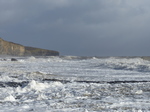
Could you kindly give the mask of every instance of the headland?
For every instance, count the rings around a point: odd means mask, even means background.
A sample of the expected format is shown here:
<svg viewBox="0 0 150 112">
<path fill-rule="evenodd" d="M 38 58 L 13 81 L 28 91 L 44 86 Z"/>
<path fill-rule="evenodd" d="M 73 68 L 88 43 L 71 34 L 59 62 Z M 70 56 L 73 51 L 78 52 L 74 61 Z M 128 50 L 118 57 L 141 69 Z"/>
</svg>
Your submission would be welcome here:
<svg viewBox="0 0 150 112">
<path fill-rule="evenodd" d="M 1 38 L 0 39 L 0 55 L 16 56 L 59 56 L 59 52 L 57 51 L 44 49 L 32 47 L 27 46 L 23 46 L 23 45 L 7 41 L 6 41 Z"/>
</svg>

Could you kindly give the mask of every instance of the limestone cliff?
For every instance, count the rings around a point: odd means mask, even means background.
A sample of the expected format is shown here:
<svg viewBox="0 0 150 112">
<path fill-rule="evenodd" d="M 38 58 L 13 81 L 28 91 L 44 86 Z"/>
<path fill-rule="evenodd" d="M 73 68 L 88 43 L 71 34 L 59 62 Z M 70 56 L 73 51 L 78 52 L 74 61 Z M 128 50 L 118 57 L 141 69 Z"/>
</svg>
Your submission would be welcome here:
<svg viewBox="0 0 150 112">
<path fill-rule="evenodd" d="M 8 55 L 19 56 L 23 56 L 25 52 L 25 47 L 21 45 L 10 42 L 8 42 L 4 40 L 1 38 L 0 39 L 0 54 L 3 55 Z"/>
<path fill-rule="evenodd" d="M 59 54 L 59 52 L 50 50 L 43 49 L 31 47 L 27 47 L 22 45 L 11 42 L 6 41 L 1 38 L 0 39 L 0 55 L 4 55 L 19 56 L 58 56 Z"/>
</svg>

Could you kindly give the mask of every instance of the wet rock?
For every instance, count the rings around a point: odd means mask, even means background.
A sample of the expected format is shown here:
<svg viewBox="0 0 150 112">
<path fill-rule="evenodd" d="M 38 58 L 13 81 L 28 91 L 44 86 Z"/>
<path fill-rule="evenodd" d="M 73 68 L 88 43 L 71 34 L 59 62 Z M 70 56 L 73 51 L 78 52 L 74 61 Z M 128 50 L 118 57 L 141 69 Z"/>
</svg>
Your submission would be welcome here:
<svg viewBox="0 0 150 112">
<path fill-rule="evenodd" d="M 11 61 L 19 61 L 17 59 L 13 58 L 11 58 Z"/>
</svg>

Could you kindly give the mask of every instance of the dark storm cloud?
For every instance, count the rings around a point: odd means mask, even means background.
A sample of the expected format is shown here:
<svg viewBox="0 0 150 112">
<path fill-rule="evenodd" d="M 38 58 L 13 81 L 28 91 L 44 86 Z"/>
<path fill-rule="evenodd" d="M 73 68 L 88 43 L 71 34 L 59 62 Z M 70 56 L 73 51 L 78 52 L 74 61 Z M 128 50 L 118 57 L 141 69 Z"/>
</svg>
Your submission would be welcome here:
<svg viewBox="0 0 150 112">
<path fill-rule="evenodd" d="M 149 34 L 150 36 L 149 30 L 150 26 L 149 23 L 150 15 L 150 11 L 149 4 L 150 6 L 150 1 L 146 0 L 140 1 L 142 0 L 82 0 L 20 0 L 10 0 L 12 1 L 0 0 L 0 16 L 1 14 L 0 23 L 0 36 L 7 40 L 20 43 L 20 44 L 50 49 L 58 50 L 64 55 L 97 55 L 101 56 L 108 55 L 150 55 L 149 49 L 150 47 L 149 40 L 150 42 Z"/>
</svg>

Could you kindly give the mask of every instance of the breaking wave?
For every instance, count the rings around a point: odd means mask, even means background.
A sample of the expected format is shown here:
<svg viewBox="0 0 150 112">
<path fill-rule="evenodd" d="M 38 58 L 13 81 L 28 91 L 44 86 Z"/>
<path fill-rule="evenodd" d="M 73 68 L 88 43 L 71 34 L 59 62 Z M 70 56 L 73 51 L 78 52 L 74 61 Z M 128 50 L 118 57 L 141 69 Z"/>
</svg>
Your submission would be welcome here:
<svg viewBox="0 0 150 112">
<path fill-rule="evenodd" d="M 150 72 L 150 61 L 147 61 L 140 58 L 133 58 L 129 59 L 123 58 L 124 59 L 120 58 L 122 59 L 118 58 L 109 58 L 107 59 L 98 60 L 97 58 L 98 63 L 95 63 L 97 64 L 93 67 L 100 68 L 105 68 L 119 70 L 128 70 L 142 72 Z"/>
<path fill-rule="evenodd" d="M 0 110 L 7 112 L 27 112 L 31 111 L 40 112 L 61 112 L 97 112 L 101 110 L 110 112 L 111 111 L 150 111 L 149 104 L 150 106 L 149 96 L 150 88 L 150 62 L 138 57 L 131 58 L 109 57 L 90 57 L 68 56 L 63 56 L 55 57 L 52 56 L 48 57 L 15 57 L 16 61 L 12 61 L 10 57 L 1 60 L 0 63 Z"/>
</svg>

